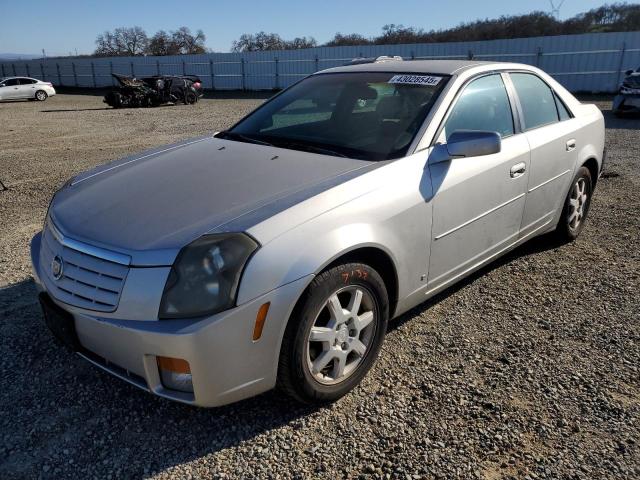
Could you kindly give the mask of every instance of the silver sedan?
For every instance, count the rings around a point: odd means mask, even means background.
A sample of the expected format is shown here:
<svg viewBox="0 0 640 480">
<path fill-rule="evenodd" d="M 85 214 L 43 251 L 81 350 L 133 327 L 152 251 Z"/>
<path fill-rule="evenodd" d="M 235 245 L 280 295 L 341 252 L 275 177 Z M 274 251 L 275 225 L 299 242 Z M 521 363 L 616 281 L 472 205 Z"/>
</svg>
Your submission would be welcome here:
<svg viewBox="0 0 640 480">
<path fill-rule="evenodd" d="M 315 73 L 280 93 L 226 131 L 159 148 L 100 167 L 71 179 L 53 196 L 43 231 L 34 237 L 31 248 L 33 270 L 47 325 L 62 342 L 95 365 L 141 388 L 170 399 L 202 406 L 219 406 L 278 387 L 305 403 L 331 402 L 354 388 L 376 361 L 389 320 L 419 304 L 527 240 L 549 231 L 565 242 L 574 240 L 583 228 L 604 159 L 604 121 L 597 107 L 580 103 L 548 74 L 528 65 L 463 61 L 409 61 L 381 58 Z"/>
</svg>

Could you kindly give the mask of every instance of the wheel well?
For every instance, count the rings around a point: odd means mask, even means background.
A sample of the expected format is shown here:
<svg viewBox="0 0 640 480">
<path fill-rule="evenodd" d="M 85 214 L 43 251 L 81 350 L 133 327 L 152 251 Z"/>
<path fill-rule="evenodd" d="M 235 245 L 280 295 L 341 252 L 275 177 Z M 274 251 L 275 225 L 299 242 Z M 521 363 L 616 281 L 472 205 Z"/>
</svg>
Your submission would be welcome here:
<svg viewBox="0 0 640 480">
<path fill-rule="evenodd" d="M 595 158 L 590 158 L 583 163 L 583 164 L 590 172 L 592 180 L 592 187 L 595 187 L 596 183 L 597 183 L 599 170 L 598 168 L 598 164 Z"/>
<path fill-rule="evenodd" d="M 380 249 L 375 247 L 363 247 L 348 252 L 333 261 L 322 270 L 327 270 L 339 264 L 355 262 L 368 265 L 377 271 L 383 279 L 389 298 L 389 316 L 393 317 L 397 304 L 398 298 L 398 278 L 396 269 L 393 261 L 387 253 Z"/>
</svg>

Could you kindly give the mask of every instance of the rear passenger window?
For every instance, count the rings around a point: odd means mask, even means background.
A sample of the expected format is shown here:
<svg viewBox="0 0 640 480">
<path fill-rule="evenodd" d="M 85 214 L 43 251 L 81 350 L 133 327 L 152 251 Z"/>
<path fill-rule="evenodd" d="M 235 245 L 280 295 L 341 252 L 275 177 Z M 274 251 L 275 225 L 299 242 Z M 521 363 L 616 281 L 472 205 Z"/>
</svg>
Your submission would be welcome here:
<svg viewBox="0 0 640 480">
<path fill-rule="evenodd" d="M 500 75 L 494 74 L 473 81 L 466 86 L 453 108 L 445 124 L 445 134 L 447 138 L 457 130 L 478 130 L 498 132 L 503 137 L 514 134 L 514 128 L 512 112 L 506 89 Z"/>
<path fill-rule="evenodd" d="M 564 104 L 558 96 L 556 93 L 555 95 L 554 95 L 560 120 L 560 121 L 564 121 L 569 119 L 572 118 L 571 115 Z"/>
<path fill-rule="evenodd" d="M 528 130 L 552 123 L 558 122 L 558 112 L 554 95 L 549 86 L 538 77 L 532 74 L 522 73 L 511 73 L 510 75 L 522 107 L 524 119 L 524 129 Z"/>
</svg>

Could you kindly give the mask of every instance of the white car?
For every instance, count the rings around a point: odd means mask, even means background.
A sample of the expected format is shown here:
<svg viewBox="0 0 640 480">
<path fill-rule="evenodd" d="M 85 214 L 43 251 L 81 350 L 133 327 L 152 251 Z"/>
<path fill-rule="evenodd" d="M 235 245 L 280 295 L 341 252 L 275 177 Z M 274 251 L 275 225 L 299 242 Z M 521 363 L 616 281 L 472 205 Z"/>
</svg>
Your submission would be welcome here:
<svg viewBox="0 0 640 480">
<path fill-rule="evenodd" d="M 13 100 L 24 99 L 44 101 L 49 97 L 55 95 L 56 91 L 51 83 L 28 77 L 8 77 L 0 79 L 0 100 Z"/>
</svg>

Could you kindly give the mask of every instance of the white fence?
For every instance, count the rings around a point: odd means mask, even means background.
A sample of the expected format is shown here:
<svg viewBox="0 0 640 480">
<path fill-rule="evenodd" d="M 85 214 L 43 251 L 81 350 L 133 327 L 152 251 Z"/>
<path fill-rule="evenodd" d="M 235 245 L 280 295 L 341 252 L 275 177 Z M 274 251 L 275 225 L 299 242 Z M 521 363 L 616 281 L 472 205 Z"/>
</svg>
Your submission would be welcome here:
<svg viewBox="0 0 640 480">
<path fill-rule="evenodd" d="M 225 90 L 266 90 L 283 88 L 316 71 L 345 64 L 356 57 L 370 57 L 382 55 L 399 55 L 406 59 L 468 59 L 515 62 L 535 65 L 548 72 L 571 91 L 600 92 L 612 92 L 616 90 L 625 70 L 640 68 L 640 32 L 619 32 L 488 41 L 429 44 L 377 45 L 338 47 L 322 47 L 300 50 L 236 53 L 225 53 L 156 57 L 131 57 L 58 59 L 0 62 L 0 75 L 5 76 L 32 76 L 52 82 L 55 86 L 102 87 L 113 85 L 112 73 L 136 76 L 147 76 L 163 74 L 184 74 L 200 76 L 206 89 Z"/>
</svg>

